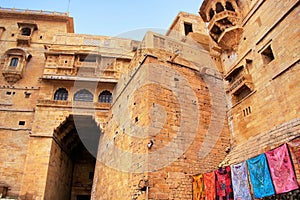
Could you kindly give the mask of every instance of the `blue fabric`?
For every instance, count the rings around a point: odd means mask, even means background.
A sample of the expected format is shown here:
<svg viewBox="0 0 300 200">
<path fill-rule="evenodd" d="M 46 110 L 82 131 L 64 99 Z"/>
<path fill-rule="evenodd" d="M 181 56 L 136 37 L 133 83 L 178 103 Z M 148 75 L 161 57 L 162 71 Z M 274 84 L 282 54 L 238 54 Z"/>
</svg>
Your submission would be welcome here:
<svg viewBox="0 0 300 200">
<path fill-rule="evenodd" d="M 250 174 L 250 178 L 253 188 L 253 190 L 255 198 L 261 198 L 273 195 L 275 194 L 274 187 L 272 183 L 272 182 L 268 166 L 265 154 L 262 154 L 258 156 L 247 160 L 248 167 Z"/>
</svg>

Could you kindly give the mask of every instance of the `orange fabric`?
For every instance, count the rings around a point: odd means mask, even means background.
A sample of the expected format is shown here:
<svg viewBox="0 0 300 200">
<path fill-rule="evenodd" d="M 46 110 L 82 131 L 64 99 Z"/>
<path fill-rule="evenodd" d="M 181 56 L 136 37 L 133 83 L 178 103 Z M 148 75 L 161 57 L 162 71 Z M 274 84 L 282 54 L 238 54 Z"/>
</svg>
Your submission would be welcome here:
<svg viewBox="0 0 300 200">
<path fill-rule="evenodd" d="M 215 173 L 213 172 L 208 173 L 204 174 L 204 181 L 205 195 L 205 199 L 208 200 L 215 200 L 216 198 L 216 194 L 215 177 Z"/>
<path fill-rule="evenodd" d="M 194 175 L 193 178 L 193 200 L 205 200 L 204 183 L 203 174 L 198 174 L 200 175 Z"/>
</svg>

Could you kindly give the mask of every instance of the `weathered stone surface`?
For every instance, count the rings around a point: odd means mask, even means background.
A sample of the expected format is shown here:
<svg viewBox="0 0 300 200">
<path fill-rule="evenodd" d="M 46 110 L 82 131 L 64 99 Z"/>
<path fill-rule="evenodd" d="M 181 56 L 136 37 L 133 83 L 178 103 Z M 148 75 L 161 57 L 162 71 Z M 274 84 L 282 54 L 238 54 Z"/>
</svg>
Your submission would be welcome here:
<svg viewBox="0 0 300 200">
<path fill-rule="evenodd" d="M 222 164 L 227 165 L 243 161 L 274 148 L 299 136 L 299 113 L 300 109 L 299 102 L 299 91 L 300 87 L 299 80 L 299 49 L 300 33 L 297 20 L 299 17 L 299 2 L 295 0 L 284 1 L 239 1 L 235 5 L 235 1 L 231 1 L 235 12 L 240 20 L 229 29 L 242 27 L 243 31 L 240 39 L 237 45 L 233 46 L 229 49 L 221 48 L 223 44 L 219 44 L 211 40 L 211 54 L 216 55 L 221 62 L 220 70 L 223 74 L 225 79 L 225 87 L 227 87 L 228 111 L 228 117 L 231 133 L 231 143 L 230 152 Z M 217 25 L 216 18 L 223 13 L 218 10 L 212 18 L 210 16 L 210 9 L 216 11 L 218 1 L 224 6 L 224 13 L 231 9 L 227 7 L 227 1 L 207 0 L 201 5 L 200 13 L 204 20 L 208 21 L 210 26 Z M 232 41 L 228 37 L 228 46 Z M 226 13 L 222 16 L 226 18 Z"/>
<path fill-rule="evenodd" d="M 298 0 L 278 1 L 249 0 L 237 1 L 205 0 L 200 9 L 201 17 L 182 12 L 178 14 L 166 35 L 149 32 L 141 42 L 128 39 L 74 34 L 73 19 L 66 13 L 60 13 L 12 9 L 0 9 L 0 182 L 0 194 L 9 198 L 33 200 L 46 199 L 66 199 L 75 200 L 79 198 L 104 199 L 192 199 L 192 184 L 191 175 L 208 172 L 222 166 L 240 162 L 297 138 L 300 134 L 299 105 L 300 94 L 299 69 L 299 4 Z M 299 168 L 297 161 L 299 152 L 297 146 L 292 154 L 295 170 Z M 285 195 L 270 198 L 297 198 L 299 190 Z M 99 96 L 105 91 L 112 94 L 112 103 L 111 96 Z M 300 171 L 295 171 L 300 184 Z M 68 95 L 56 93 L 64 90 Z"/>
</svg>

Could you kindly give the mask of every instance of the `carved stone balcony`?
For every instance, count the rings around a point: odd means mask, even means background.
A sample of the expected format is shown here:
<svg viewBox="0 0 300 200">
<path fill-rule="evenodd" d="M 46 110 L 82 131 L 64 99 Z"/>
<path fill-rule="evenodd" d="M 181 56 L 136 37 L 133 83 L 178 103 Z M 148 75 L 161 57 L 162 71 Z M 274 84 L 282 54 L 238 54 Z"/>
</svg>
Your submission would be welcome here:
<svg viewBox="0 0 300 200">
<path fill-rule="evenodd" d="M 8 69 L 4 69 L 2 72 L 2 73 L 4 77 L 8 83 L 13 84 L 20 80 L 21 78 L 22 80 L 22 70 Z"/>
<path fill-rule="evenodd" d="M 238 44 L 241 38 L 243 30 L 239 25 L 240 18 L 236 12 L 227 10 L 216 14 L 213 17 L 210 21 L 208 28 L 209 29 L 209 33 L 213 40 L 221 47 L 225 49 L 234 49 Z"/>
<path fill-rule="evenodd" d="M 23 45 L 30 46 L 31 42 L 31 36 L 21 35 L 23 34 L 18 34 L 17 39 L 18 46 L 19 45 Z"/>
<path fill-rule="evenodd" d="M 240 76 L 236 77 L 234 81 L 227 86 L 226 92 L 229 93 L 234 94 L 239 93 L 239 90 L 246 86 L 247 87 L 248 87 L 252 92 L 253 88 L 252 78 L 250 74 L 241 74 Z"/>
<path fill-rule="evenodd" d="M 31 21 L 29 22 L 18 22 L 18 26 L 20 31 L 19 32 L 17 36 L 17 44 L 23 46 L 23 45 L 30 46 L 31 41 L 32 37 L 34 31 L 38 29 L 37 24 L 35 22 L 31 22 Z"/>
</svg>

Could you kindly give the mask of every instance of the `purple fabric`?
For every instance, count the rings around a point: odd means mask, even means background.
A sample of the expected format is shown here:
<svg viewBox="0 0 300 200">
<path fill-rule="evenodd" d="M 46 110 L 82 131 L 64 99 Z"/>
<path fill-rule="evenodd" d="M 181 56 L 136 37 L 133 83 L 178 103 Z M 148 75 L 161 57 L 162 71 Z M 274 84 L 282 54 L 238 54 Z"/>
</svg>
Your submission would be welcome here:
<svg viewBox="0 0 300 200">
<path fill-rule="evenodd" d="M 285 193 L 299 188 L 293 168 L 288 149 L 287 144 L 285 144 L 273 150 L 267 152 L 266 155 L 268 162 L 273 183 L 277 194 Z"/>
<path fill-rule="evenodd" d="M 242 162 L 242 163 L 234 165 L 231 166 L 231 175 L 233 188 L 234 200 L 252 200 L 252 198 L 250 192 L 249 182 L 248 178 L 246 162 Z"/>
</svg>

